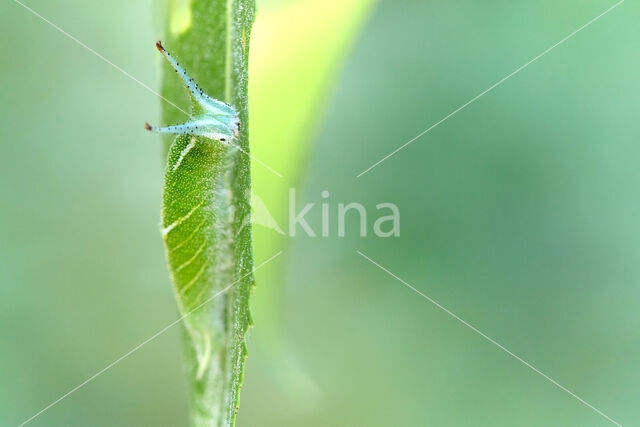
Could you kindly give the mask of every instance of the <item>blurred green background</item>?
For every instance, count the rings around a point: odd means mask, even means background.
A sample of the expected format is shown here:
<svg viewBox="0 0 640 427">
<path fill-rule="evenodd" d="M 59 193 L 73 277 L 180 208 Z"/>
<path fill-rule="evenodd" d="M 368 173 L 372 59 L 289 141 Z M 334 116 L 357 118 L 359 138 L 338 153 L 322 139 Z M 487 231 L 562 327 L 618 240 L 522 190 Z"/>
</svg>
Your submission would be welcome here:
<svg viewBox="0 0 640 427">
<path fill-rule="evenodd" d="M 640 425 L 640 226 L 640 144 L 640 26 L 640 4 L 628 1 L 367 174 L 357 179 L 357 174 L 613 4 L 603 0 L 535 1 L 379 1 L 370 11 L 364 2 L 327 2 L 336 12 L 321 14 L 312 0 L 261 0 L 252 47 L 252 148 L 256 156 L 286 176 L 282 179 L 254 164 L 255 191 L 284 229 L 287 215 L 286 188 L 295 185 L 299 204 L 317 203 L 307 219 L 319 231 L 321 192 L 327 190 L 334 213 L 338 203 L 359 202 L 369 208 L 371 229 L 377 203 L 394 202 L 402 212 L 400 238 L 358 237 L 356 216 L 350 217 L 345 238 L 284 237 L 267 228 L 256 226 L 256 262 L 261 263 L 282 247 L 286 254 L 260 271 L 253 301 L 255 327 L 250 331 L 248 364 L 238 426 L 540 425 L 585 426 L 611 425 L 608 421 L 356 254 L 357 248 L 623 425 Z M 158 229 L 163 160 L 160 139 L 145 132 L 142 124 L 159 120 L 159 99 L 10 0 L 0 3 L 2 58 L 0 82 L 0 425 L 17 425 L 174 320 L 177 316 Z M 179 426 L 187 424 L 186 388 L 182 372 L 178 327 L 145 346 L 34 420 L 33 426 Z M 160 61 L 152 43 L 163 34 L 156 7 L 150 0 L 97 2 L 29 0 L 28 5 L 153 88 L 159 88 Z"/>
</svg>

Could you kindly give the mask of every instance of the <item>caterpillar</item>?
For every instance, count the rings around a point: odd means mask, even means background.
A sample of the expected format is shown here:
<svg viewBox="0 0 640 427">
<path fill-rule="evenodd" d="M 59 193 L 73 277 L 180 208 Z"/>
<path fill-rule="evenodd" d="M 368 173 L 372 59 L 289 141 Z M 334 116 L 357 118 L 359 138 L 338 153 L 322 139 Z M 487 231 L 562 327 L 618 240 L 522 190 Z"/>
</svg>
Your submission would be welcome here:
<svg viewBox="0 0 640 427">
<path fill-rule="evenodd" d="M 156 46 L 184 82 L 193 100 L 193 111 L 186 123 L 163 127 L 153 127 L 146 123 L 145 128 L 150 131 L 177 135 L 169 149 L 164 180 L 161 227 L 169 269 L 179 309 L 183 320 L 189 375 L 193 390 L 192 403 L 195 415 L 194 425 L 210 425 L 210 420 L 226 418 L 231 425 L 237 406 L 237 394 L 229 394 L 226 390 L 233 389 L 238 381 L 237 374 L 231 369 L 238 361 L 238 337 L 243 337 L 248 323 L 248 313 L 240 315 L 233 308 L 234 290 L 230 288 L 241 279 L 235 274 L 234 265 L 237 258 L 235 216 L 232 187 L 233 173 L 238 147 L 235 143 L 239 133 L 240 121 L 236 108 L 205 94 L 168 51 L 158 41 Z"/>
</svg>

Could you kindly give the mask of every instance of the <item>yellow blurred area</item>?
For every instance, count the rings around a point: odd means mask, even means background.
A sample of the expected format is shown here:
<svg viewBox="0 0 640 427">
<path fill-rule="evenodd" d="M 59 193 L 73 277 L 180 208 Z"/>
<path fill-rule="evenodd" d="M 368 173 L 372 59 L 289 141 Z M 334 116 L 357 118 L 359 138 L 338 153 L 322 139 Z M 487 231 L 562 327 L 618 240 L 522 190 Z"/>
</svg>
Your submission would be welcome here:
<svg viewBox="0 0 640 427">
<path fill-rule="evenodd" d="M 191 6 L 192 0 L 169 0 L 169 31 L 173 37 L 177 36 L 188 30 L 190 28 L 192 20 L 192 11 Z"/>
<path fill-rule="evenodd" d="M 249 90 L 250 102 L 250 131 L 252 156 L 280 173 L 281 177 L 256 161 L 252 162 L 253 192 L 268 205 L 269 212 L 278 223 L 286 226 L 288 188 L 298 185 L 306 165 L 314 128 L 322 114 L 322 105 L 331 93 L 330 87 L 343 58 L 372 7 L 373 0 L 302 0 L 282 3 L 259 3 L 251 40 Z M 258 290 L 254 293 L 252 304 L 254 318 L 262 324 L 265 339 L 273 347 L 277 326 L 281 277 L 281 271 L 271 270 L 257 273 Z M 254 248 L 256 259 L 265 259 L 286 246 L 285 238 L 271 230 L 257 226 L 254 230 Z"/>
</svg>

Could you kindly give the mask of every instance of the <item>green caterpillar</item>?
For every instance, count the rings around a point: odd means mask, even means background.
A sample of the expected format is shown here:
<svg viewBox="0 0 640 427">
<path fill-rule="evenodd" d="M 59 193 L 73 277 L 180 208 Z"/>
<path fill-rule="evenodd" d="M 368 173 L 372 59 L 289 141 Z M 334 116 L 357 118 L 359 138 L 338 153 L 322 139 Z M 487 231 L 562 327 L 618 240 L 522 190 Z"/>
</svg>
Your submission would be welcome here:
<svg viewBox="0 0 640 427">
<path fill-rule="evenodd" d="M 233 425 L 246 352 L 244 337 L 250 322 L 247 303 L 248 293 L 234 288 L 235 284 L 246 289 L 252 282 L 251 271 L 252 266 L 242 266 L 242 260 L 249 259 L 236 242 L 239 234 L 251 231 L 246 212 L 237 212 L 232 187 L 239 148 L 236 142 L 240 127 L 240 120 L 234 107 L 210 97 L 204 93 L 159 41 L 156 46 L 183 80 L 194 101 L 194 110 L 187 123 L 165 127 L 144 126 L 151 131 L 178 135 L 169 150 L 165 174 L 162 213 L 162 233 L 170 272 L 185 331 L 186 359 L 190 362 L 189 375 L 192 386 L 193 426 Z"/>
</svg>

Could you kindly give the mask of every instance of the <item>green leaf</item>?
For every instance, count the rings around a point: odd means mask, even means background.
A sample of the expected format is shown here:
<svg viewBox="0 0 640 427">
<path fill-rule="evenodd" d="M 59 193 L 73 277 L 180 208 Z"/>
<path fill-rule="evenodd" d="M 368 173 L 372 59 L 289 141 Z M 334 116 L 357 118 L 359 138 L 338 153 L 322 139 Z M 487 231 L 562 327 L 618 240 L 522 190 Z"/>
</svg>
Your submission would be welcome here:
<svg viewBox="0 0 640 427">
<path fill-rule="evenodd" d="M 248 127 L 247 81 L 249 42 L 254 12 L 254 0 L 183 0 L 169 2 L 168 33 L 163 44 L 209 96 L 228 102 L 237 109 L 241 122 L 239 135 L 234 141 L 241 149 L 202 137 L 181 135 L 170 144 L 163 191 L 162 228 L 167 257 L 179 309 L 184 318 L 184 341 L 191 395 L 191 421 L 193 426 L 225 426 L 234 424 L 237 411 L 246 355 L 245 335 L 250 324 L 248 301 L 253 282 L 253 263 L 249 199 L 250 189 L 250 172 Z M 163 78 L 162 95 L 187 111 L 198 111 L 195 103 L 189 107 L 187 93 L 178 77 L 167 64 Z M 167 103 L 163 105 L 163 119 L 167 125 L 187 121 L 183 112 Z"/>
<path fill-rule="evenodd" d="M 373 0 L 259 0 L 258 15 L 253 31 L 250 77 L 251 111 L 251 134 L 256 143 L 251 154 L 282 174 L 280 178 L 261 165 L 254 163 L 252 173 L 254 180 L 253 191 L 267 206 L 269 215 L 287 232 L 289 188 L 298 187 L 306 169 L 316 128 L 323 117 L 323 110 L 332 93 L 335 80 L 347 55 L 375 5 Z M 252 336 L 253 351 L 268 353 L 272 363 L 286 366 L 282 369 L 270 367 L 271 372 L 277 372 L 276 380 L 299 398 L 300 393 L 287 377 L 300 377 L 291 366 L 288 350 L 281 335 L 282 325 L 280 320 L 283 307 L 283 280 L 284 272 L 284 267 L 261 270 L 256 273 L 259 285 L 252 302 L 252 311 L 260 332 Z M 258 260 L 287 247 L 291 239 L 265 227 L 254 227 L 254 249 Z"/>
</svg>

